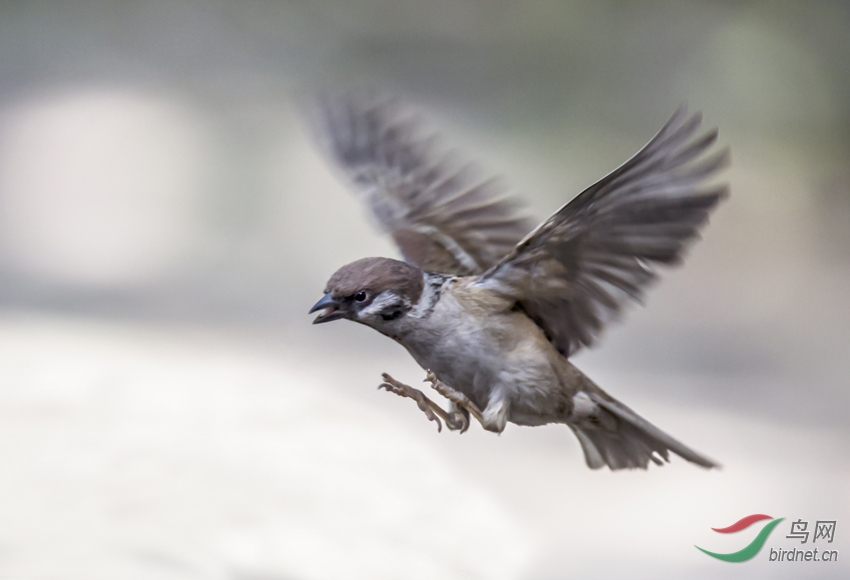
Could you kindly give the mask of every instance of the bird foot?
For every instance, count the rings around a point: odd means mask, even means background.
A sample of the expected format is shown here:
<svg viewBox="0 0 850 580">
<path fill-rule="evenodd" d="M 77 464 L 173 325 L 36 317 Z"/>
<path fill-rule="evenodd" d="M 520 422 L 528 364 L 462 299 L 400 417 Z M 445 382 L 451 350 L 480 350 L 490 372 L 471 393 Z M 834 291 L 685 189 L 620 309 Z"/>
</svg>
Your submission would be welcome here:
<svg viewBox="0 0 850 580">
<path fill-rule="evenodd" d="M 470 423 L 469 418 L 471 415 L 483 425 L 484 423 L 482 411 L 464 394 L 450 387 L 444 383 L 438 380 L 435 374 L 430 369 L 427 373 L 425 381 L 431 383 L 433 388 L 442 396 L 451 402 L 454 409 L 453 414 L 462 425 L 461 433 L 465 432 L 468 428 Z"/>
<path fill-rule="evenodd" d="M 400 382 L 394 379 L 386 373 L 382 373 L 382 377 L 384 382 L 378 386 L 378 389 L 384 389 L 400 396 L 413 399 L 428 419 L 437 423 L 439 433 L 442 428 L 441 417 L 450 430 L 465 430 L 464 423 L 457 418 L 456 413 L 448 413 L 436 403 L 430 399 L 421 391 Z M 465 426 L 468 427 L 468 419 Z"/>
</svg>

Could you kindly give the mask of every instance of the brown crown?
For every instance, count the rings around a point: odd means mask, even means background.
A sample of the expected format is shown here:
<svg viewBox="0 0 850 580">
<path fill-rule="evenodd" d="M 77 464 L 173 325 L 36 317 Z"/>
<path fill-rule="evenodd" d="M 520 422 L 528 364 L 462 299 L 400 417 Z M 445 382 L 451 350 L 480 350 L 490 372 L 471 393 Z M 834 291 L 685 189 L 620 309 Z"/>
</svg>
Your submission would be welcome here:
<svg viewBox="0 0 850 580">
<path fill-rule="evenodd" d="M 388 290 L 394 290 L 407 297 L 414 303 L 418 301 L 423 289 L 423 273 L 419 268 L 401 261 L 385 258 L 364 258 L 341 267 L 329 280 L 325 292 L 332 292 L 333 298 L 341 298 L 350 296 L 362 290 L 378 293 Z"/>
</svg>

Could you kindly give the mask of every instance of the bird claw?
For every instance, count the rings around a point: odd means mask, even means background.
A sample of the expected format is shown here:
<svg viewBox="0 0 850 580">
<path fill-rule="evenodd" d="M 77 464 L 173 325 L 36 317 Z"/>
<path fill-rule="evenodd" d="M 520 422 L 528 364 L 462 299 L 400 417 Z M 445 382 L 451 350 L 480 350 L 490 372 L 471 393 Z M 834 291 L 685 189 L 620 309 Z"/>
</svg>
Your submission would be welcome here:
<svg viewBox="0 0 850 580">
<path fill-rule="evenodd" d="M 447 397 L 453 404 L 454 409 L 450 412 L 446 411 L 436 403 L 430 399 L 421 391 L 396 380 L 386 373 L 382 373 L 383 382 L 377 388 L 384 389 L 399 396 L 413 399 L 428 419 L 437 423 L 439 433 L 442 429 L 441 418 L 449 430 L 456 431 L 463 433 L 468 429 L 470 424 L 468 407 L 456 404 L 451 396 Z M 439 382 L 434 374 L 429 371 L 426 380 L 432 382 L 432 385 L 441 385 L 447 391 L 463 397 L 467 404 L 476 412 L 480 413 L 473 403 L 460 394 Z M 435 386 L 438 392 L 445 395 L 443 391 Z"/>
<path fill-rule="evenodd" d="M 458 430 L 461 435 L 466 432 L 470 426 L 469 413 L 466 409 L 455 406 L 454 410 L 450 414 L 453 420 L 453 423 L 446 422 L 447 427 L 451 430 Z"/>
<path fill-rule="evenodd" d="M 446 422 L 451 430 L 450 419 L 445 412 L 435 403 L 426 397 L 423 392 L 393 379 L 389 374 L 383 372 L 382 377 L 384 382 L 378 386 L 379 391 L 382 388 L 399 396 L 413 399 L 419 408 L 425 415 L 428 420 L 437 422 L 438 432 L 441 432 L 442 426 L 438 412 Z"/>
<path fill-rule="evenodd" d="M 483 416 L 481 410 L 464 394 L 452 388 L 440 381 L 432 371 L 428 370 L 426 377 L 425 382 L 431 382 L 433 388 L 442 396 L 451 402 L 455 410 L 451 414 L 455 429 L 459 428 L 462 435 L 470 426 L 470 414 L 483 424 Z M 450 429 L 453 429 L 448 420 L 445 420 Z"/>
</svg>

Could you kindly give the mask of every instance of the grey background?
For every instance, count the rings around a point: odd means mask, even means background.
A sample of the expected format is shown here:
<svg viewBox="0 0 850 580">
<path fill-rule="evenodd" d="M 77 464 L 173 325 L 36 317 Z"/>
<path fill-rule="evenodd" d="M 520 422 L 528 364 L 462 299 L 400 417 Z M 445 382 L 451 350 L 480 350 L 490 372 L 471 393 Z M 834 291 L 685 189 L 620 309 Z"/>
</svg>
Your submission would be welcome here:
<svg viewBox="0 0 850 580">
<path fill-rule="evenodd" d="M 844 548 L 850 478 L 848 415 L 850 236 L 850 7 L 841 2 L 403 2 L 326 0 L 310 2 L 5 2 L 0 5 L 0 389 L 2 424 L 0 574 L 12 577 L 411 578 L 426 577 L 587 578 L 627 573 L 637 577 L 838 577 L 847 573 L 846 563 L 768 563 L 766 553 L 738 567 L 712 561 L 691 546 L 734 552 L 753 536 L 724 538 L 708 530 L 760 511 L 776 517 L 839 520 L 834 548 Z M 567 429 L 509 427 L 504 435 L 435 433 L 412 404 L 373 390 L 383 370 L 412 384 L 423 375 L 402 349 L 375 333 L 348 323 L 313 328 L 306 313 L 337 266 L 366 255 L 396 255 L 390 244 L 371 229 L 355 199 L 315 151 L 292 103 L 317 87 L 368 85 L 402 95 L 447 137 L 494 173 L 505 175 L 539 220 L 628 157 L 653 134 L 682 101 L 700 111 L 732 149 L 731 198 L 720 207 L 682 269 L 665 273 L 663 282 L 591 351 L 580 353 L 575 362 L 606 389 L 682 440 L 725 464 L 710 474 L 680 462 L 645 473 L 590 473 Z M 794 547 L 783 523 L 765 546 Z"/>
</svg>

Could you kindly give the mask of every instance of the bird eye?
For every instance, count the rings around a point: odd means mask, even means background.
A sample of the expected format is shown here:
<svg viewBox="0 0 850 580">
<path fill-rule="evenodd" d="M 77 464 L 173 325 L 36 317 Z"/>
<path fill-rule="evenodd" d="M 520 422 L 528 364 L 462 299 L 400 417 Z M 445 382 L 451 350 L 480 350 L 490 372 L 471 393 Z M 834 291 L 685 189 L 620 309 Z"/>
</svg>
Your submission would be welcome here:
<svg viewBox="0 0 850 580">
<path fill-rule="evenodd" d="M 367 293 L 364 291 L 358 291 L 354 296 L 354 300 L 357 302 L 364 302 L 367 298 Z"/>
</svg>

